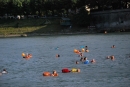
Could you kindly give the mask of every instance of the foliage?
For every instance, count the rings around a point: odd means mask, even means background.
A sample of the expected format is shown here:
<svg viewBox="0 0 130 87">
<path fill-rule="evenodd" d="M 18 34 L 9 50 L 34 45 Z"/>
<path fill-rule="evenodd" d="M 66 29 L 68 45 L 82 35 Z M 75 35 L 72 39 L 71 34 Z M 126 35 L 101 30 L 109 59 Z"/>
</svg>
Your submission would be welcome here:
<svg viewBox="0 0 130 87">
<path fill-rule="evenodd" d="M 87 27 L 89 25 L 90 21 L 90 16 L 86 10 L 84 9 L 86 8 L 81 8 L 80 12 L 74 16 L 73 21 L 74 24 L 84 27 Z"/>
<path fill-rule="evenodd" d="M 24 14 L 26 15 L 31 14 L 35 14 L 42 15 L 45 11 L 46 13 L 45 12 L 46 16 L 50 10 L 52 13 L 52 15 L 55 15 L 55 12 L 59 13 L 61 13 L 59 14 L 64 13 L 68 14 L 68 9 L 74 9 L 79 8 L 83 6 L 87 5 L 92 8 L 96 8 L 94 7 L 98 6 L 98 10 L 106 10 L 110 9 L 111 6 L 111 9 L 116 9 L 127 8 L 127 2 L 128 4 L 129 0 L 104 0 L 106 1 L 102 0 L 0 0 L 0 11 L 1 9 L 0 15 L 9 14 L 15 15 L 18 14 Z"/>
</svg>

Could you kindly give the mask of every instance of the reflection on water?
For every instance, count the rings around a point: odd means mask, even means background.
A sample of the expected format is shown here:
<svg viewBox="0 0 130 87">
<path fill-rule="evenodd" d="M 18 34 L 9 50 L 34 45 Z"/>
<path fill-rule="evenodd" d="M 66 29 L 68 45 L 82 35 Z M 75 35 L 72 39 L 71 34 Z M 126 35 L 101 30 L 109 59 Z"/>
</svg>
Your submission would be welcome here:
<svg viewBox="0 0 130 87">
<path fill-rule="evenodd" d="M 1 63 L 0 64 L 0 70 L 3 70 L 3 68 L 6 68 L 9 73 L 7 74 L 3 74 L 0 78 L 0 87 L 129 87 L 130 83 L 130 50 L 130 35 L 128 34 L 122 34 L 124 35 L 118 34 L 100 34 L 96 35 L 92 34 L 94 35 L 81 35 L 59 36 L 43 36 L 37 37 L 15 38 L 0 38 L 0 53 L 1 51 L 0 59 Z M 83 54 L 90 60 L 95 59 L 96 63 L 95 64 L 91 64 L 91 63 L 87 65 L 80 62 L 78 63 L 80 64 L 75 64 L 76 59 L 78 62 L 81 58 L 72 51 L 75 49 L 81 49 L 81 46 L 86 46 L 87 44 L 89 51 L 89 52 Z M 70 69 L 73 68 L 80 68 L 82 72 L 78 73 L 61 73 L 62 68 L 66 68 L 66 67 Z M 54 70 L 58 71 L 59 76 L 57 77 L 43 77 L 42 74 L 45 70 L 46 71 L 52 72 Z M 21 57 L 21 52 L 30 53 L 34 56 L 31 59 L 27 60 Z M 115 57 L 115 61 L 111 61 L 110 59 L 106 59 L 106 57 L 112 55 L 116 56 Z M 60 54 L 60 58 L 56 58 L 56 54 Z M 111 48 L 112 44 L 113 45 L 117 46 L 115 48 Z"/>
</svg>

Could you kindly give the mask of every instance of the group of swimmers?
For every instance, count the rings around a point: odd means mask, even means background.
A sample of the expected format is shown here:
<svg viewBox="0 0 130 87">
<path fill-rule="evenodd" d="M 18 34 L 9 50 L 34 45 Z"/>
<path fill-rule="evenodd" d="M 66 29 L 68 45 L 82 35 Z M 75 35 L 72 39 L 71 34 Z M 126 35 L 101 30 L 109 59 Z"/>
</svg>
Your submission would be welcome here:
<svg viewBox="0 0 130 87">
<path fill-rule="evenodd" d="M 89 52 L 88 47 L 89 46 L 84 46 L 86 47 L 82 48 L 82 50 L 80 50 L 74 49 L 74 53 L 78 54 L 80 58 L 80 61 L 84 64 L 89 64 L 89 62 L 94 63 L 97 61 L 94 59 L 93 59 L 90 61 L 87 59 L 88 58 L 83 55 L 83 52 Z M 76 64 L 79 64 L 78 60 L 77 62 L 76 60 Z M 83 51 L 84 48 L 85 51 Z"/>
<path fill-rule="evenodd" d="M 78 68 L 73 68 L 70 70 L 67 68 L 63 68 L 62 71 L 62 73 L 66 73 L 75 72 L 80 72 L 80 69 Z M 46 71 L 47 72 L 43 72 L 43 76 L 58 76 L 58 74 L 56 70 L 55 69 L 52 73 L 51 75 L 51 73 Z"/>
<path fill-rule="evenodd" d="M 86 47 L 85 45 L 84 50 L 83 48 L 80 52 L 80 50 L 76 50 L 75 48 L 74 52 L 76 53 L 81 57 L 80 61 L 81 61 L 85 64 L 88 64 L 89 62 L 89 61 L 85 56 L 83 59 L 83 53 L 82 52 L 89 52 L 87 45 Z M 66 73 L 75 72 L 80 72 L 80 69 L 78 68 L 74 68 L 70 69 L 66 68 L 63 68 L 62 71 L 62 73 Z M 43 72 L 43 76 L 58 76 L 58 74 L 56 70 L 55 69 L 52 73 L 52 74 L 49 72 Z M 92 59 L 91 63 L 97 62 L 95 60 L 95 59 Z M 60 55 L 58 54 L 56 54 L 56 58 L 60 57 Z M 77 61 L 76 60 L 76 64 L 80 63 Z"/>
<path fill-rule="evenodd" d="M 86 45 L 83 51 L 83 48 L 82 51 L 78 50 L 74 50 L 75 53 L 79 55 L 80 58 L 81 56 L 80 61 L 85 64 L 89 64 L 89 61 L 86 57 L 83 56 L 83 52 L 81 51 L 88 52 L 89 52 L 88 48 Z M 79 67 L 77 70 L 77 68 L 73 68 L 70 70 L 67 68 L 63 68 L 62 71 L 62 73 L 77 72 L 81 72 L 80 71 Z M 58 76 L 58 74 L 56 70 L 55 69 L 52 73 L 52 74 L 49 72 L 43 72 L 43 76 Z M 22 57 L 25 58 L 31 58 L 32 56 L 33 55 L 26 53 L 28 54 L 22 53 Z M 113 55 L 109 56 L 107 56 L 107 60 L 108 59 L 114 60 L 115 59 Z M 7 73 L 6 69 L 2 69 L 4 70 L 0 73 L 0 75 L 5 74 Z M 92 59 L 90 62 L 93 63 L 97 62 L 94 60 L 96 59 Z M 56 57 L 60 57 L 59 53 L 58 55 L 57 53 Z M 115 45 L 114 45 L 110 48 L 115 48 Z M 78 60 L 77 62 L 76 60 L 76 64 L 79 64 Z"/>
</svg>

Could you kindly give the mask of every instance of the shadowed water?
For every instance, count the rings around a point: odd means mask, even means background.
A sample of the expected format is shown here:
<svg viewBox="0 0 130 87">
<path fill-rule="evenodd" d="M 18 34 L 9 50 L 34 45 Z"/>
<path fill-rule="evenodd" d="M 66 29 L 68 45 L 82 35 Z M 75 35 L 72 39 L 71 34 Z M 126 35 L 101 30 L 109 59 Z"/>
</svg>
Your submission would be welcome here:
<svg viewBox="0 0 130 87">
<path fill-rule="evenodd" d="M 130 51 L 130 34 L 96 34 L 88 35 L 90 34 L 86 35 L 73 35 L 65 36 L 67 35 L 55 36 L 46 36 L 18 38 L 0 38 L 0 68 L 1 72 L 5 67 L 7 69 L 8 73 L 9 74 L 3 74 L 0 78 L 0 87 L 129 87 L 130 85 Z M 97 63 L 93 64 L 81 64 L 83 63 L 75 64 L 76 59 L 78 62 L 81 58 L 72 51 L 75 49 L 82 49 L 79 47 L 83 46 L 87 46 L 86 45 L 88 46 L 89 52 L 83 54 L 90 60 L 95 59 Z M 59 76 L 57 77 L 43 77 L 42 74 L 45 70 L 46 71 L 52 72 L 54 70 L 58 71 Z M 67 68 L 71 69 L 74 68 L 78 68 L 82 69 L 80 73 L 63 73 L 61 72 L 62 68 Z M 21 52 L 30 53 L 34 56 L 31 59 L 27 60 L 23 58 L 22 59 Z M 114 55 L 116 60 L 112 61 L 109 59 L 105 58 L 110 55 Z M 55 58 L 56 54 L 60 54 L 60 58 Z M 116 48 L 111 48 L 112 44 L 116 46 Z"/>
</svg>

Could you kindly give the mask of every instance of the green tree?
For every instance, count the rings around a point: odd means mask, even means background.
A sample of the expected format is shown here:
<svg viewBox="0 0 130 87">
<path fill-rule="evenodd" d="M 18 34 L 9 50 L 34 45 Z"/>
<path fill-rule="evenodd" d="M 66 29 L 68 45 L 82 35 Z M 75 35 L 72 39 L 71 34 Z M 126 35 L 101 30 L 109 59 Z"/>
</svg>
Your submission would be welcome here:
<svg viewBox="0 0 130 87">
<path fill-rule="evenodd" d="M 82 7 L 79 12 L 79 13 L 74 16 L 73 18 L 73 22 L 76 26 L 77 25 L 84 27 L 86 27 L 91 24 L 89 24 L 90 22 L 90 16 L 86 10 L 85 7 Z"/>
</svg>

